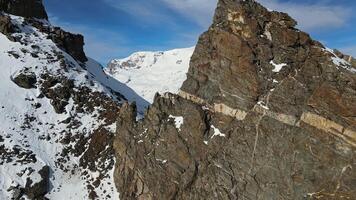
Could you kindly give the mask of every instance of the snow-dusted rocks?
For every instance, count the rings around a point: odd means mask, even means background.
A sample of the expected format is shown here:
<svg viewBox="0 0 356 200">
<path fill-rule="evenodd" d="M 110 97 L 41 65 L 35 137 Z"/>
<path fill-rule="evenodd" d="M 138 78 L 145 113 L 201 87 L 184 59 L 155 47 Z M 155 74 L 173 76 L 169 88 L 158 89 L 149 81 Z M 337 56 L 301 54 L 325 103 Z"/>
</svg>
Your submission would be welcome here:
<svg viewBox="0 0 356 200">
<path fill-rule="evenodd" d="M 129 90 L 124 85 L 106 75 L 99 64 L 92 60 L 81 59 L 74 54 L 81 46 L 74 47 L 74 51 L 66 51 L 81 43 L 74 43 L 70 46 L 60 42 L 71 38 L 69 33 L 62 35 L 56 39 L 56 33 L 50 30 L 56 30 L 47 22 L 42 20 L 28 19 L 2 13 L 2 18 L 7 19 L 8 24 L 0 33 L 0 94 L 0 199 L 18 199 L 22 198 L 35 199 L 47 198 L 52 199 L 93 199 L 97 197 L 101 199 L 117 199 L 118 195 L 112 177 L 114 162 L 112 151 L 112 138 L 115 131 L 115 120 L 120 105 L 125 99 L 120 92 Z"/>
<path fill-rule="evenodd" d="M 174 119 L 174 122 L 176 127 L 180 132 L 181 130 L 182 125 L 184 122 L 184 118 L 181 116 L 174 116 L 170 115 L 169 118 Z"/>
<path fill-rule="evenodd" d="M 178 49 L 162 52 L 138 52 L 133 54 L 127 58 L 115 60 L 111 61 L 105 71 L 109 75 L 130 87 L 147 101 L 152 103 L 156 92 L 162 93 L 168 92 L 177 93 L 182 84 L 186 78 L 186 74 L 188 71 L 190 58 L 194 51 L 194 47 L 190 47 L 192 48 Z"/>
</svg>

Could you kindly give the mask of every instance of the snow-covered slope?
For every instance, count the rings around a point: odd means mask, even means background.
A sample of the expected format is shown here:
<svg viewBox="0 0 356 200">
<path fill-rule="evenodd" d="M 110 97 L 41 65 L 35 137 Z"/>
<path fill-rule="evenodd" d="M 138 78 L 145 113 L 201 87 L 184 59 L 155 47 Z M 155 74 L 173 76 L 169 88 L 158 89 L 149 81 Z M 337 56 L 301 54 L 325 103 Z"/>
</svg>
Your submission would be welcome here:
<svg viewBox="0 0 356 200">
<path fill-rule="evenodd" d="M 124 99 L 119 93 L 129 93 L 133 99 L 135 93 L 124 85 L 105 75 L 99 64 L 90 59 L 85 63 L 80 63 L 58 47 L 47 35 L 25 22 L 23 18 L 10 15 L 12 24 L 17 27 L 17 33 L 11 34 L 20 40 L 12 43 L 4 34 L 0 33 L 0 132 L 0 199 L 19 199 L 21 196 L 25 198 L 34 199 L 44 196 L 50 199 L 90 199 L 98 196 L 102 199 L 118 199 L 118 193 L 115 188 L 112 178 L 114 161 L 111 152 L 111 145 L 107 144 L 115 130 L 115 114 L 120 104 Z M 42 25 L 50 27 L 48 23 Z"/>
<path fill-rule="evenodd" d="M 188 71 L 190 58 L 194 50 L 194 46 L 190 48 L 178 49 L 162 52 L 138 52 L 133 54 L 127 58 L 114 60 L 110 62 L 105 70 L 105 72 L 114 78 L 127 85 L 146 100 L 152 102 L 156 92 L 162 93 L 167 92 L 177 93 L 179 89 L 186 78 L 186 74 Z"/>
</svg>

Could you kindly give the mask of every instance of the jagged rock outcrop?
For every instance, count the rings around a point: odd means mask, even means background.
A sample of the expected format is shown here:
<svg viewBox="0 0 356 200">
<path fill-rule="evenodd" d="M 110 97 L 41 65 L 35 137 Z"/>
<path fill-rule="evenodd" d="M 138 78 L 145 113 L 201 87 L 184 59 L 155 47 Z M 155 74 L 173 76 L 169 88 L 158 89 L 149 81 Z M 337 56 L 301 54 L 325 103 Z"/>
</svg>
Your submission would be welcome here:
<svg viewBox="0 0 356 200">
<path fill-rule="evenodd" d="M 0 0 L 0 11 L 6 12 L 4 13 L 0 13 L 0 32 L 7 36 L 11 41 L 16 41 L 21 42 L 21 38 L 17 38 L 11 35 L 17 31 L 15 26 L 11 22 L 10 17 L 5 13 L 21 16 L 26 18 L 24 23 L 33 26 L 37 28 L 42 32 L 48 34 L 48 38 L 58 45 L 58 46 L 69 54 L 74 58 L 79 61 L 84 63 L 88 60 L 84 52 L 84 37 L 79 34 L 74 34 L 63 30 L 59 27 L 55 27 L 38 19 L 48 19 L 47 14 L 41 0 Z"/>
<path fill-rule="evenodd" d="M 42 0 L 0 0 L 0 11 L 3 11 L 7 13 L 24 17 L 34 17 L 40 19 L 48 19 L 48 17 L 44 7 L 42 3 Z"/>
<path fill-rule="evenodd" d="M 75 34 L 68 32 L 65 31 L 58 27 L 54 27 L 47 31 L 48 34 L 52 41 L 56 43 L 59 47 L 64 49 L 67 52 L 74 58 L 79 61 L 84 62 L 88 60 L 84 52 L 84 38 L 83 36 L 79 34 Z"/>
<path fill-rule="evenodd" d="M 57 46 L 65 51 L 72 56 L 76 60 L 85 63 L 83 62 L 89 61 L 88 60 L 84 51 L 84 38 L 82 35 L 73 33 L 67 32 L 63 30 L 59 27 L 55 27 L 47 24 L 45 24 L 35 19 L 30 18 L 26 20 L 26 24 L 27 23 L 37 28 L 42 32 L 48 34 L 48 38 L 52 40 Z"/>
<path fill-rule="evenodd" d="M 217 8 L 212 26 L 200 38 L 192 57 L 187 79 L 183 85 L 179 95 L 167 94 L 156 97 L 152 106 L 148 109 L 144 119 L 136 122 L 135 105 L 124 105 L 121 110 L 117 125 L 117 135 L 114 141 L 117 163 L 115 174 L 116 185 L 120 192 L 121 199 L 295 199 L 356 199 L 356 193 L 356 71 L 352 58 L 346 58 L 343 54 L 327 49 L 320 43 L 311 39 L 309 35 L 295 28 L 296 22 L 285 13 L 271 12 L 253 0 L 220 0 Z"/>
</svg>

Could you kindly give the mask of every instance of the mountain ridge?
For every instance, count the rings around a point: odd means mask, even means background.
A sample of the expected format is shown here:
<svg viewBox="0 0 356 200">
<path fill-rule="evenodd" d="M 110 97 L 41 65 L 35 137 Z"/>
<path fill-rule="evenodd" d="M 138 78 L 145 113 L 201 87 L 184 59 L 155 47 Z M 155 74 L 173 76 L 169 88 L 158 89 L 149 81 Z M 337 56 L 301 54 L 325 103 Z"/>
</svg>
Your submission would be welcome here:
<svg viewBox="0 0 356 200">
<path fill-rule="evenodd" d="M 355 59 L 338 51 L 328 49 L 305 33 L 295 28 L 296 22 L 286 14 L 268 10 L 253 0 L 219 0 L 212 26 L 200 36 L 197 46 L 164 52 L 140 52 L 122 60 L 114 60 L 104 71 L 100 64 L 85 55 L 83 36 L 70 33 L 51 25 L 41 0 L 0 0 L 0 64 L 3 68 L 0 78 L 0 112 L 0 199 L 217 199 L 356 199 L 356 176 L 355 172 L 356 146 L 356 70 Z"/>
<path fill-rule="evenodd" d="M 0 98 L 1 115 L 0 138 L 0 199 L 83 199 L 95 199 L 99 197 L 103 199 L 117 199 L 119 194 L 113 184 L 113 170 L 114 162 L 112 146 L 112 141 L 115 130 L 116 115 L 123 101 L 128 101 L 121 92 L 126 94 L 128 98 L 141 99 L 134 91 L 123 84 L 105 74 L 101 65 L 86 56 L 83 50 L 84 41 L 83 36 L 70 33 L 51 25 L 47 20 L 42 1 L 19 1 L 0 1 L 0 64 L 3 68 L 0 83 L 0 90 L 3 94 Z M 31 3 L 35 3 L 34 7 L 28 7 Z M 23 8 L 29 9 L 23 12 Z"/>
<path fill-rule="evenodd" d="M 191 48 L 175 49 L 167 51 L 147 52 L 136 52 L 126 58 L 112 60 L 104 71 L 114 78 L 124 83 L 129 87 L 133 89 L 150 103 L 152 103 L 154 97 L 157 92 L 162 94 L 166 92 L 178 93 L 179 89 L 186 78 L 186 74 L 188 70 L 190 58 L 195 47 L 189 47 Z"/>
</svg>

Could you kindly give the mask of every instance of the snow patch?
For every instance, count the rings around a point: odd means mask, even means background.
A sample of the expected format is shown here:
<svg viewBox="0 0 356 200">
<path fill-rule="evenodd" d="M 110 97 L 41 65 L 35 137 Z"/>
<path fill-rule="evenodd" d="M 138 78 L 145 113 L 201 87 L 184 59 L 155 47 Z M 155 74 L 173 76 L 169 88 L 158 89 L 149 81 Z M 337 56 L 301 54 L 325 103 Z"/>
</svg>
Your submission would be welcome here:
<svg viewBox="0 0 356 200">
<path fill-rule="evenodd" d="M 349 65 L 349 63 L 343 59 L 342 59 L 338 57 L 333 57 L 331 58 L 334 64 L 338 66 L 345 65 Z"/>
<path fill-rule="evenodd" d="M 332 54 L 331 59 L 334 64 L 338 67 L 342 67 L 344 69 L 349 71 L 353 73 L 356 73 L 356 69 L 352 67 L 350 63 L 345 60 L 340 58 L 335 54 L 334 50 L 331 49 L 326 47 L 324 50 L 323 48 L 323 50 Z"/>
<path fill-rule="evenodd" d="M 211 127 L 214 131 L 214 133 L 211 138 L 214 138 L 216 136 L 222 137 L 226 137 L 226 135 L 222 133 L 221 132 L 220 130 L 213 125 L 211 125 Z"/>
<path fill-rule="evenodd" d="M 181 131 L 181 127 L 184 121 L 184 118 L 181 116 L 176 116 L 170 115 L 169 118 L 174 119 L 176 128 L 180 131 Z"/>
<path fill-rule="evenodd" d="M 277 73 L 281 71 L 283 67 L 287 66 L 287 64 L 285 63 L 277 64 L 272 60 L 271 59 L 270 64 L 274 66 L 274 69 L 272 71 Z"/>
<path fill-rule="evenodd" d="M 163 164 L 167 163 L 167 160 L 160 159 L 156 159 L 156 161 L 161 162 Z"/>
<path fill-rule="evenodd" d="M 266 31 L 265 30 L 264 35 L 268 40 L 272 41 L 272 35 L 270 31 Z"/>
<path fill-rule="evenodd" d="M 269 109 L 265 104 L 263 101 L 260 101 L 256 104 L 263 108 L 267 110 L 269 110 Z"/>
</svg>

